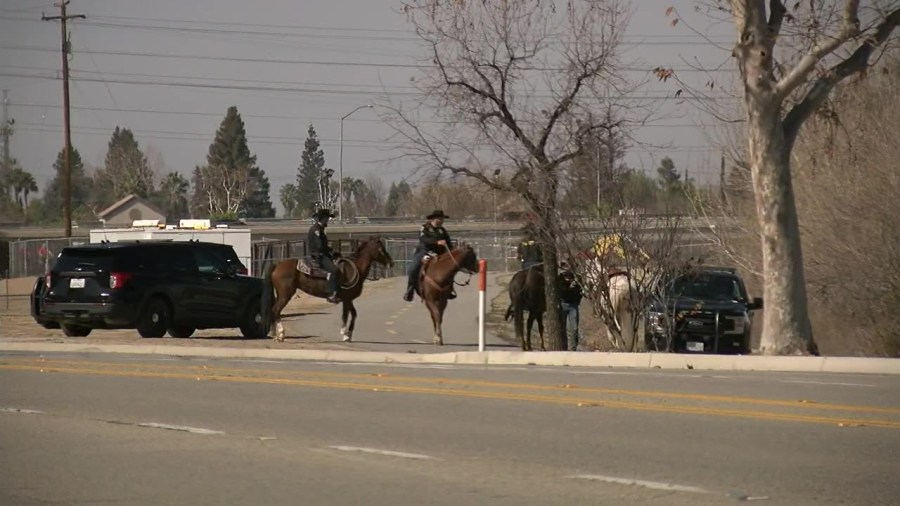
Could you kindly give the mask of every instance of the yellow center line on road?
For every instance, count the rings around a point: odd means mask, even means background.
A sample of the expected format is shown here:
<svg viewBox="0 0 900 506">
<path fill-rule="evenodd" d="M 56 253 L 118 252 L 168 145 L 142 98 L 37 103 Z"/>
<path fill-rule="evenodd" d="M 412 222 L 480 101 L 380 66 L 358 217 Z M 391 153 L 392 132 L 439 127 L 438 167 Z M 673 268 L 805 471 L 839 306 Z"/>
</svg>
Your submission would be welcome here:
<svg viewBox="0 0 900 506">
<path fill-rule="evenodd" d="M 249 375 L 272 375 L 311 378 L 350 380 L 375 378 L 385 383 L 383 387 L 392 387 L 386 382 L 433 384 L 488 388 L 509 389 L 548 392 L 577 392 L 587 394 L 618 395 L 618 396 L 689 401 L 760 405 L 765 406 L 883 414 L 900 414 L 900 409 L 881 407 L 822 403 L 805 400 L 785 400 L 716 395 L 588 387 L 582 387 L 574 384 L 556 385 L 545 385 L 521 383 L 512 383 L 444 378 L 434 378 L 394 375 L 382 373 L 355 373 L 313 372 L 269 369 L 225 368 L 199 365 L 137 364 L 127 364 L 133 368 L 141 367 L 156 370 L 191 370 L 197 373 L 226 375 L 230 374 Z M 83 366 L 87 364 L 121 369 L 124 364 L 119 363 L 37 359 L 2 359 L 0 363 L 0 367 L 6 363 L 19 363 L 45 365 L 57 364 Z"/>
<path fill-rule="evenodd" d="M 506 392 L 492 392 L 461 389 L 323 381 L 307 379 L 219 375 L 215 374 L 199 375 L 191 373 L 111 370 L 53 366 L 48 364 L 38 365 L 21 365 L 3 364 L 0 369 L 9 370 L 51 372 L 68 374 L 167 379 L 179 379 L 201 381 L 216 381 L 237 383 L 266 384 L 356 390 L 383 393 L 392 392 L 487 399 L 548 403 L 589 407 L 601 407 L 667 413 L 722 417 L 732 417 L 758 420 L 795 422 L 845 426 L 863 426 L 896 429 L 900 429 L 900 421 L 881 419 L 864 419 L 803 415 L 762 411 L 755 411 L 679 405 L 653 404 L 572 397 L 565 395 L 543 395 Z M 364 379 L 373 380 L 372 375 Z"/>
</svg>

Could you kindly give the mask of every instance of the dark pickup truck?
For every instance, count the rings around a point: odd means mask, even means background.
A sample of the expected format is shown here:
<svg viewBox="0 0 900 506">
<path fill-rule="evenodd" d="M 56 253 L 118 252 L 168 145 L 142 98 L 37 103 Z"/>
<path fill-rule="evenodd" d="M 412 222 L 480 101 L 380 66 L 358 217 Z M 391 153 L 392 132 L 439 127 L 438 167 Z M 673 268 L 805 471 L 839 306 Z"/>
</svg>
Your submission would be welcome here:
<svg viewBox="0 0 900 506">
<path fill-rule="evenodd" d="M 665 282 L 657 298 L 650 306 L 645 323 L 645 341 L 648 351 L 664 351 L 685 353 L 728 354 L 747 354 L 751 352 L 750 340 L 754 311 L 763 308 L 762 298 L 749 299 L 743 280 L 733 268 L 715 267 L 693 268 Z"/>
</svg>

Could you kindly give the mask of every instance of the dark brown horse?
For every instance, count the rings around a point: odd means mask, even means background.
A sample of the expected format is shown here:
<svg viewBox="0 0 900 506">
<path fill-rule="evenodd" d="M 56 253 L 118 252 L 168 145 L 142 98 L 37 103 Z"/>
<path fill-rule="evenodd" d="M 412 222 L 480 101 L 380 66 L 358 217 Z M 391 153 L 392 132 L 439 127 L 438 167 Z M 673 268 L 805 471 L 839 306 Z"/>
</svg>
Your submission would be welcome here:
<svg viewBox="0 0 900 506">
<path fill-rule="evenodd" d="M 508 288 L 510 299 L 510 303 L 505 316 L 506 322 L 513 318 L 516 337 L 520 342 L 523 351 L 532 351 L 531 340 L 531 334 L 534 322 L 537 321 L 540 340 L 540 349 L 545 351 L 543 319 L 543 315 L 546 310 L 545 281 L 542 265 L 537 265 L 528 269 L 518 271 L 510 281 Z M 524 311 L 528 311 L 527 331 L 524 327 Z"/>
<path fill-rule="evenodd" d="M 478 265 L 476 253 L 470 245 L 462 244 L 457 248 L 448 252 L 442 253 L 430 260 L 424 265 L 415 291 L 424 301 L 430 313 L 433 323 L 434 329 L 433 344 L 438 345 L 443 345 L 441 326 L 444 312 L 447 306 L 448 297 L 452 291 L 455 274 L 461 270 L 472 274 L 478 272 Z"/>
<path fill-rule="evenodd" d="M 276 341 L 284 341 L 284 330 L 281 320 L 281 312 L 296 292 L 300 290 L 315 297 L 326 298 L 328 294 L 327 280 L 319 277 L 311 277 L 298 269 L 298 259 L 287 259 L 266 268 L 263 277 L 264 284 L 262 306 L 267 317 L 263 322 L 264 328 L 270 328 L 274 324 Z M 393 266 L 393 261 L 380 237 L 371 237 L 359 245 L 356 251 L 349 259 L 341 258 L 336 261 L 341 282 L 337 295 L 342 303 L 342 321 L 341 334 L 343 341 L 348 342 L 352 339 L 357 313 L 353 300 L 359 297 L 373 262 L 379 263 L 385 266 Z M 271 307 L 271 313 L 264 310 Z M 273 302 L 273 289 L 275 297 Z"/>
</svg>

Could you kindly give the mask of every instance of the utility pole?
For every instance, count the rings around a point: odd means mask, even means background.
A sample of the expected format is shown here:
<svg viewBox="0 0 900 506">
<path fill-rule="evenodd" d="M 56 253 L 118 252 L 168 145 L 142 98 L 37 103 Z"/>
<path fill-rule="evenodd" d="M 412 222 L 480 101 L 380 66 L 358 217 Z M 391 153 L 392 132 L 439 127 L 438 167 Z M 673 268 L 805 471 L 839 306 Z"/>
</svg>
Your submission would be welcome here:
<svg viewBox="0 0 900 506">
<path fill-rule="evenodd" d="M 62 67 L 63 81 L 64 142 L 63 156 L 64 164 L 64 207 L 65 237 L 72 237 L 71 172 L 71 162 L 70 158 L 71 144 L 70 119 L 69 88 L 69 75 L 68 58 L 70 47 L 66 27 L 67 20 L 76 18 L 85 19 L 85 15 L 67 15 L 66 8 L 70 0 L 61 0 L 56 4 L 60 9 L 60 16 L 47 16 L 42 13 L 41 19 L 45 21 L 59 20 L 61 28 Z"/>
<path fill-rule="evenodd" d="M 3 171 L 9 170 L 10 158 L 10 148 L 11 126 L 8 114 L 8 90 L 3 89 L 2 92 L 2 117 L 0 117 L 0 121 L 2 121 L 2 126 L 0 126 L 0 134 L 3 138 L 3 150 L 2 155 Z"/>
</svg>

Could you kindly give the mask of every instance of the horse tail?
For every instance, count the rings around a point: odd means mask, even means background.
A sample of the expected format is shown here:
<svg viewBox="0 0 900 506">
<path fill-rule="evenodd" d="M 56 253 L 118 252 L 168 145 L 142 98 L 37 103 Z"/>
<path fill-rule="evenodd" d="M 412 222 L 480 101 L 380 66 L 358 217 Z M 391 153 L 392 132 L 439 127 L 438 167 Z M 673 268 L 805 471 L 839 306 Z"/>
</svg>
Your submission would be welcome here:
<svg viewBox="0 0 900 506">
<path fill-rule="evenodd" d="M 264 329 L 269 329 L 272 323 L 273 317 L 272 311 L 274 304 L 272 275 L 274 271 L 275 267 L 274 263 L 270 263 L 264 270 L 262 278 L 263 280 L 263 287 L 261 297 L 260 309 L 261 321 Z"/>
</svg>

